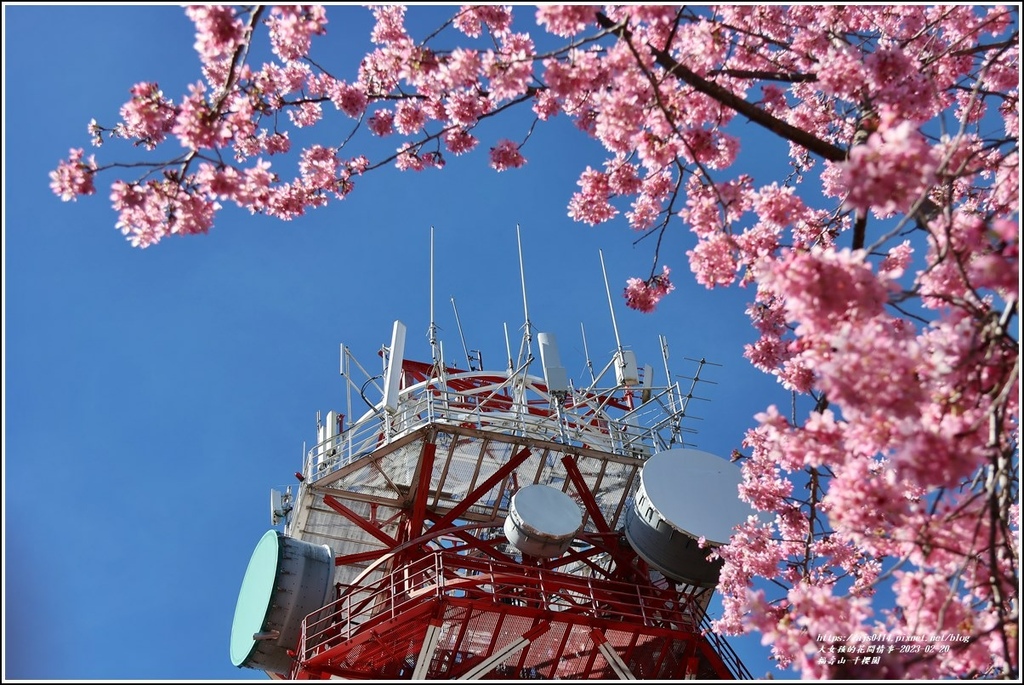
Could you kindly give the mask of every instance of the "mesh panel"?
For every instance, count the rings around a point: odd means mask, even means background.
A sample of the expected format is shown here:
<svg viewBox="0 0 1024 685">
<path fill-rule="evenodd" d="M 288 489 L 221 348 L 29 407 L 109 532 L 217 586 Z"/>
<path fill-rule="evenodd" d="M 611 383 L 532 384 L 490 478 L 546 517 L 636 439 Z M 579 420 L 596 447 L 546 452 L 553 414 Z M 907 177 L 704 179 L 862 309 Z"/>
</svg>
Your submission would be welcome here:
<svg viewBox="0 0 1024 685">
<path fill-rule="evenodd" d="M 527 663 L 523 666 L 529 678 L 549 679 L 553 678 L 561 662 L 560 650 L 563 640 L 568 632 L 572 630 L 572 626 L 562 623 L 554 623 L 549 630 L 535 640 L 530 646 Z"/>
<path fill-rule="evenodd" d="M 499 638 L 495 646 L 495 652 L 523 636 L 535 625 L 536 619 L 529 617 L 513 615 L 507 615 L 501 625 Z M 519 678 L 519 670 L 518 666 L 521 659 L 529 656 L 529 651 L 532 645 L 528 644 L 523 648 L 513 652 L 496 668 L 496 675 L 509 678 Z"/>
<path fill-rule="evenodd" d="M 596 650 L 590 637 L 591 628 L 587 626 L 574 624 L 571 628 L 564 650 L 555 670 L 551 677 L 563 679 L 582 679 L 588 677 L 588 665 Z"/>
<path fill-rule="evenodd" d="M 492 644 L 495 637 L 494 633 L 497 623 L 498 615 L 489 612 L 485 613 L 474 612 L 471 617 L 464 637 L 460 646 L 460 650 L 472 654 L 475 658 L 490 653 Z"/>
<path fill-rule="evenodd" d="M 459 653 L 457 649 L 469 610 L 462 606 L 447 605 L 444 610 L 442 627 L 429 670 L 430 675 L 434 678 L 445 679 L 452 675 L 453 670 L 461 664 L 465 656 Z"/>
</svg>

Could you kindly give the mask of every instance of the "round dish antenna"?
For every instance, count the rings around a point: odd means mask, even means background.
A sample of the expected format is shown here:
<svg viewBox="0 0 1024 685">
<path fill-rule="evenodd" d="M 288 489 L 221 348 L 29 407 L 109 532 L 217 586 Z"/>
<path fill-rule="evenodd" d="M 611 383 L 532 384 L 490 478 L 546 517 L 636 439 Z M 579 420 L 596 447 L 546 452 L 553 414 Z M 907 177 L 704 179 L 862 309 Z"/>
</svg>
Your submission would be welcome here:
<svg viewBox="0 0 1024 685">
<path fill-rule="evenodd" d="M 542 558 L 552 558 L 560 556 L 568 550 L 573 539 L 583 526 L 583 519 L 581 509 L 567 494 L 555 488 L 540 484 L 535 484 L 520 489 L 513 495 L 504 527 L 506 536 L 511 543 L 524 554 Z"/>
<path fill-rule="evenodd" d="M 689 448 L 678 448 L 657 453 L 645 462 L 641 470 L 639 486 L 632 507 L 627 509 L 625 529 L 627 539 L 636 552 L 650 564 L 670 578 L 704 587 L 715 587 L 722 564 L 721 560 L 711 561 L 706 558 L 712 547 L 727 543 L 735 526 L 743 522 L 753 511 L 748 504 L 738 498 L 737 489 L 741 481 L 740 469 L 733 464 L 713 454 Z M 702 549 L 698 541 L 702 536 L 707 542 Z"/>
<path fill-rule="evenodd" d="M 256 668 L 275 673 L 289 674 L 294 659 L 287 652 L 294 648 L 300 637 L 302 622 L 306 616 L 324 605 L 332 588 L 335 555 L 327 545 L 316 545 L 289 537 L 275 530 L 269 530 L 259 541 L 251 557 L 240 588 L 231 630 L 230 653 L 232 663 L 238 667 Z"/>
</svg>

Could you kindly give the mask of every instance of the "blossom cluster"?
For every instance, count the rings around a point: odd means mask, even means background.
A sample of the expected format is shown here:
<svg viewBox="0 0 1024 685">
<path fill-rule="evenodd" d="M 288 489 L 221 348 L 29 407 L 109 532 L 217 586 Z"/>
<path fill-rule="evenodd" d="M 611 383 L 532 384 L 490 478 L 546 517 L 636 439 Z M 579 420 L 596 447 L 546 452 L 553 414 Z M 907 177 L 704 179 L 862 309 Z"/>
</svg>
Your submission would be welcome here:
<svg viewBox="0 0 1024 685">
<path fill-rule="evenodd" d="M 656 275 L 645 281 L 635 278 L 628 279 L 624 292 L 627 306 L 642 312 L 651 312 L 663 297 L 674 290 L 675 286 L 670 281 L 670 269 L 664 265 L 662 273 Z"/>
</svg>

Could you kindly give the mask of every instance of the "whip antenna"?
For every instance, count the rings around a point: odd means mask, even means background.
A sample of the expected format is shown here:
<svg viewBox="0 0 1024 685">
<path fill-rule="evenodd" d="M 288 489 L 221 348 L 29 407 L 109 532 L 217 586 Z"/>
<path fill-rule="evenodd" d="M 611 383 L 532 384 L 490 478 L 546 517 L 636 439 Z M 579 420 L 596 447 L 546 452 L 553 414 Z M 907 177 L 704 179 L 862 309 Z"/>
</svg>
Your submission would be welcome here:
<svg viewBox="0 0 1024 685">
<path fill-rule="evenodd" d="M 609 285 L 603 257 L 603 251 L 599 250 L 599 253 L 606 292 L 615 339 L 617 352 L 621 354 L 622 349 L 614 311 L 612 298 L 611 298 Z"/>
<path fill-rule="evenodd" d="M 429 269 L 429 316 L 430 320 L 428 330 L 428 338 L 434 363 L 440 369 L 443 364 L 437 338 L 437 328 L 434 315 L 434 227 L 430 226 L 429 260 L 430 264 Z"/>
<path fill-rule="evenodd" d="M 531 323 L 529 317 L 526 289 L 525 275 L 521 239 L 519 223 L 516 228 L 522 293 L 523 297 L 524 315 L 525 320 L 524 327 L 525 329 L 523 341 L 520 352 L 520 363 L 522 363 L 523 357 L 523 345 L 526 349 L 526 360 L 532 359 L 531 334 Z"/>
</svg>

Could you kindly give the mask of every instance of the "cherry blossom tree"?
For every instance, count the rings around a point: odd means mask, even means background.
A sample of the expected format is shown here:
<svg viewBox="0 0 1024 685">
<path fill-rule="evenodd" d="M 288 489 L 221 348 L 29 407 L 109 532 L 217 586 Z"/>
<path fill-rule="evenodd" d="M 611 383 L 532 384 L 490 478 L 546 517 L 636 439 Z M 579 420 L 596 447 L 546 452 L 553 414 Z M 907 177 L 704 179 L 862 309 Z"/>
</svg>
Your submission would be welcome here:
<svg viewBox="0 0 1024 685">
<path fill-rule="evenodd" d="M 725 560 L 720 585 L 725 610 L 714 626 L 723 633 L 759 632 L 779 664 L 809 678 L 1017 677 L 1019 640 L 1019 10 L 995 6 L 660 6 L 516 6 L 496 6 L 451 7 L 451 18 L 430 35 L 409 35 L 404 6 L 371 7 L 374 17 L 373 48 L 349 82 L 331 74 L 327 11 L 320 6 L 189 7 L 203 74 L 177 101 L 149 82 L 134 85 L 114 125 L 89 124 L 93 145 L 126 140 L 145 152 L 138 160 L 101 163 L 76 147 L 51 175 L 53 191 L 65 201 L 95 193 L 98 174 L 114 173 L 110 195 L 119 228 L 134 246 L 150 247 L 169 235 L 207 232 L 224 203 L 287 220 L 356 191 L 362 175 L 387 165 L 414 171 L 443 169 L 446 158 L 489 148 L 490 165 L 499 173 L 523 166 L 532 127 L 565 116 L 607 152 L 603 168 L 583 168 L 567 213 L 587 225 L 618 221 L 644 236 L 685 229 L 694 234 L 688 269 L 707 289 L 737 285 L 751 289 L 749 317 L 761 337 L 745 351 L 752 366 L 776 376 L 790 408 L 767 407 L 732 456 L 742 464 L 741 497 L 758 510 L 717 553 Z M 789 148 L 788 173 L 760 179 L 734 170 L 743 146 L 736 121 L 747 135 L 776 138 Z M 650 312 L 674 287 L 656 246 L 651 274 L 626 281 L 626 304 Z M 290 132 L 327 122 L 322 142 L 297 151 L 298 171 L 289 181 L 269 160 L 291 149 Z M 878 664 L 860 656 L 823 658 L 835 635 L 848 644 L 895 645 Z M 531 125 L 482 142 L 477 126 L 526 110 Z M 364 140 L 394 141 L 383 155 L 351 149 Z"/>
</svg>

